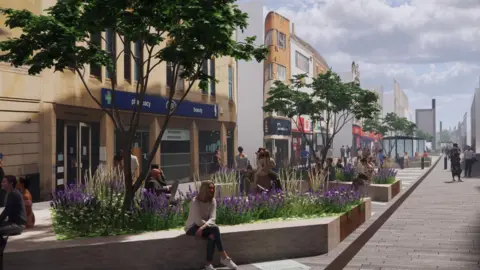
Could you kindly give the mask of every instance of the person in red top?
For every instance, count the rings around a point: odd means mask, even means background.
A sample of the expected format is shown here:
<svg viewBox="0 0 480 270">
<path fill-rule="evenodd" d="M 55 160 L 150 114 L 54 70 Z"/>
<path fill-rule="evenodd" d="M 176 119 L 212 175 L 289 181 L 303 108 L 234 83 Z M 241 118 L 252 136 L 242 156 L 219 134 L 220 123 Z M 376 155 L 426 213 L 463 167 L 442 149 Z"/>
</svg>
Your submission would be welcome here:
<svg viewBox="0 0 480 270">
<path fill-rule="evenodd" d="M 426 152 L 424 152 L 423 155 L 423 157 L 428 157 L 428 153 Z"/>
</svg>

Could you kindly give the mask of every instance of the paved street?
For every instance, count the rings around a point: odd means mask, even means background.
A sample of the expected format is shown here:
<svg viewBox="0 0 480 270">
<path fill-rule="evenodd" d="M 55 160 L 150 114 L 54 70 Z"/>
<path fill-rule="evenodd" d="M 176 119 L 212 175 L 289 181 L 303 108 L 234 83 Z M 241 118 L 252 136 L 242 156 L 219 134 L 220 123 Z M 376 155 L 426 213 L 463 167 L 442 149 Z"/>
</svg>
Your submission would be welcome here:
<svg viewBox="0 0 480 270">
<path fill-rule="evenodd" d="M 247 270 L 292 270 L 315 269 L 323 269 L 342 251 L 355 239 L 357 238 L 359 234 L 375 220 L 377 216 L 381 213 L 388 207 L 390 203 L 372 202 L 372 218 L 348 237 L 336 248 L 327 254 L 314 257 L 272 262 L 259 263 L 250 265 L 243 265 L 238 269 Z M 402 182 L 402 190 L 404 190 L 416 182 L 428 169 L 422 170 L 418 168 L 407 168 L 409 169 L 399 170 L 397 176 Z M 437 170 L 442 166 L 438 166 L 433 170 Z M 435 162 L 438 157 L 433 157 Z"/>
</svg>

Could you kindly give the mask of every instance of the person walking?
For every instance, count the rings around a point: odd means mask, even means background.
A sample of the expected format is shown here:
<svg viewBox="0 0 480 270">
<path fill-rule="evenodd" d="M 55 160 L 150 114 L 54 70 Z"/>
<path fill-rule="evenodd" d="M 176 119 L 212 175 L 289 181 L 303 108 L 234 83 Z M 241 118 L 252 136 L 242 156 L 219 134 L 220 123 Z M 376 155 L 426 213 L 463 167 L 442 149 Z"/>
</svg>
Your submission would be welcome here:
<svg viewBox="0 0 480 270">
<path fill-rule="evenodd" d="M 460 158 L 460 149 L 458 148 L 458 144 L 454 143 L 456 144 L 453 144 L 453 148 L 449 151 L 450 153 L 451 166 L 452 182 L 456 181 L 455 180 L 455 176 L 457 176 L 459 182 L 462 182 L 461 177 L 461 173 L 462 171 L 460 163 L 461 159 Z"/>
<path fill-rule="evenodd" d="M 341 149 L 340 150 L 340 155 L 343 163 L 346 164 L 347 164 L 347 152 L 344 146 L 342 145 Z"/>
<path fill-rule="evenodd" d="M 242 195 L 245 190 L 245 181 L 247 169 L 250 164 L 248 157 L 242 152 L 244 151 L 243 147 L 239 146 L 237 150 L 238 150 L 238 155 L 235 156 L 235 169 L 237 173 L 237 178 L 239 182 L 239 190 Z"/>
<path fill-rule="evenodd" d="M 465 170 L 464 177 L 471 177 L 472 165 L 473 167 L 474 159 L 474 154 L 473 150 L 469 147 L 465 150 L 464 154 Z"/>
</svg>

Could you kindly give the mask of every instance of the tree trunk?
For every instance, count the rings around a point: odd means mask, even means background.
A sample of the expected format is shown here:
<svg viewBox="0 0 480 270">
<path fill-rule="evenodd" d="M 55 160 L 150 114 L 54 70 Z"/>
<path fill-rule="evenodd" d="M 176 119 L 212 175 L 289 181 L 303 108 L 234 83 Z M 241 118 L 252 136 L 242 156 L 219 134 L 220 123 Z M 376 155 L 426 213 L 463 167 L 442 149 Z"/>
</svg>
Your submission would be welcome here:
<svg viewBox="0 0 480 270">
<path fill-rule="evenodd" d="M 123 209 L 124 211 L 129 209 L 131 205 L 134 195 L 132 176 L 131 163 L 131 148 L 132 144 L 131 141 L 131 137 L 129 131 L 119 132 L 119 138 L 121 147 L 123 162 L 123 171 L 124 175 L 125 191 Z"/>
</svg>

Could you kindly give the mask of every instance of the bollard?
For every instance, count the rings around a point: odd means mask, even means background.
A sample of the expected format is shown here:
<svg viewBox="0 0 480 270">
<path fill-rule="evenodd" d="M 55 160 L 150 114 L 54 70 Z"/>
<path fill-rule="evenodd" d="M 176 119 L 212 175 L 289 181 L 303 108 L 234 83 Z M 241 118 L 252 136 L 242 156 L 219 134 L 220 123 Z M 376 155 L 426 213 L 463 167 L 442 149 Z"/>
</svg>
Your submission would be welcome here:
<svg viewBox="0 0 480 270">
<path fill-rule="evenodd" d="M 425 163 L 424 157 L 421 157 L 421 168 L 423 171 Z"/>
<path fill-rule="evenodd" d="M 447 170 L 447 156 L 445 156 L 444 159 L 444 169 Z"/>
</svg>

